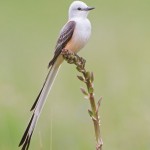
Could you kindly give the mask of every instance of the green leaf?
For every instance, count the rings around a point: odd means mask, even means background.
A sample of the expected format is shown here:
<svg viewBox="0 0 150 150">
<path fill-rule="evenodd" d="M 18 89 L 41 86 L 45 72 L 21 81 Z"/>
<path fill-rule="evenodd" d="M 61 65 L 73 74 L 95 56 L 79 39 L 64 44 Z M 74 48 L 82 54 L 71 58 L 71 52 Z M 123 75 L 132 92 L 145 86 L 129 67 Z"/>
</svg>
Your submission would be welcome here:
<svg viewBox="0 0 150 150">
<path fill-rule="evenodd" d="M 91 82 L 95 81 L 94 80 L 94 75 L 92 71 L 91 73 Z"/>
<path fill-rule="evenodd" d="M 80 88 L 82 93 L 86 96 L 88 96 L 88 94 L 84 88 Z"/>
<path fill-rule="evenodd" d="M 89 91 L 89 92 L 91 95 L 94 91 L 93 87 L 90 87 L 88 91 Z"/>
<path fill-rule="evenodd" d="M 85 80 L 85 78 L 81 76 L 77 76 L 79 80 L 84 82 Z"/>
<path fill-rule="evenodd" d="M 85 75 L 86 80 L 90 80 L 90 72 L 88 70 Z"/>
<path fill-rule="evenodd" d="M 79 66 L 77 66 L 76 69 L 80 72 L 84 72 L 84 70 Z"/>
<path fill-rule="evenodd" d="M 97 119 L 93 116 L 92 115 L 92 120 L 97 121 Z"/>
<path fill-rule="evenodd" d="M 101 96 L 97 103 L 97 106 L 96 113 L 98 113 L 102 99 L 102 98 Z"/>
<path fill-rule="evenodd" d="M 93 112 L 92 111 L 88 109 L 88 114 L 89 112 L 90 117 L 93 117 Z"/>
<path fill-rule="evenodd" d="M 102 102 L 102 97 L 100 97 L 100 99 L 99 99 L 97 104 L 100 108 L 101 100 Z"/>
</svg>

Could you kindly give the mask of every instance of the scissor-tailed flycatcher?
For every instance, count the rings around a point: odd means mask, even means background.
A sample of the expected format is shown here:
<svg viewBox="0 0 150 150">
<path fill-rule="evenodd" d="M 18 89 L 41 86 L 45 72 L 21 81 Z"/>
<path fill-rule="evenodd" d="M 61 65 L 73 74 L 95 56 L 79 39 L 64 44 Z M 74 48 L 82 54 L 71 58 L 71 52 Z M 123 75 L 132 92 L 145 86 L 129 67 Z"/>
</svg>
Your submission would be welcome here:
<svg viewBox="0 0 150 150">
<path fill-rule="evenodd" d="M 93 7 L 89 7 L 84 3 L 80 1 L 75 1 L 70 5 L 69 12 L 69 19 L 67 23 L 65 24 L 60 33 L 55 49 L 54 56 L 50 62 L 49 63 L 50 70 L 47 76 L 43 86 L 36 100 L 31 109 L 32 111 L 33 109 L 33 114 L 29 123 L 21 140 L 19 146 L 23 145 L 22 146 L 22 150 L 28 150 L 31 138 L 33 132 L 41 112 L 43 106 L 45 102 L 49 92 L 53 84 L 55 78 L 62 62 L 63 62 L 63 58 L 61 55 L 62 50 L 65 49 L 69 50 L 76 53 L 86 44 L 91 34 L 91 25 L 89 20 L 87 19 L 88 13 L 90 10 L 94 9 Z"/>
</svg>

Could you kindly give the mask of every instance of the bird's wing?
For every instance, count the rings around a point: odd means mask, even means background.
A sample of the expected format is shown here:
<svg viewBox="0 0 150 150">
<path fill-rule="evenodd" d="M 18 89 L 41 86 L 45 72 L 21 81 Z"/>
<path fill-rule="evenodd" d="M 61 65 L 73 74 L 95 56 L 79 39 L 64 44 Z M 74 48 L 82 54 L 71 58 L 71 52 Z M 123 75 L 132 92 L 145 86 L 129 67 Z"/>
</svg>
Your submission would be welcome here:
<svg viewBox="0 0 150 150">
<path fill-rule="evenodd" d="M 55 78 L 59 69 L 59 66 L 55 63 L 62 50 L 66 45 L 71 38 L 73 34 L 75 26 L 76 23 L 73 21 L 69 21 L 63 28 L 57 42 L 53 59 L 50 61 L 49 66 L 49 67 L 52 66 L 48 74 L 41 90 L 36 100 L 31 109 L 32 110 L 34 110 L 33 114 L 29 123 L 19 144 L 19 146 L 22 146 L 22 150 L 28 150 L 30 143 L 31 137 L 39 117 L 40 113 L 45 102 L 49 92 L 51 88 Z"/>
<path fill-rule="evenodd" d="M 54 55 L 52 59 L 49 63 L 48 68 L 53 65 L 57 58 L 60 54 L 62 51 L 62 50 L 66 45 L 71 38 L 74 32 L 75 26 L 76 25 L 75 21 L 70 21 L 66 23 L 62 29 L 60 33 L 60 35 L 57 41 L 55 49 Z M 31 111 L 34 110 L 35 107 L 40 96 L 42 91 L 45 84 L 45 82 L 44 82 L 43 86 L 33 105 L 31 109 Z M 46 77 L 46 80 L 45 81 L 48 79 Z"/>
<path fill-rule="evenodd" d="M 49 63 L 48 67 L 52 66 L 56 60 L 58 56 L 59 56 L 62 51 L 62 50 L 66 45 L 71 38 L 74 32 L 75 26 L 76 26 L 76 22 L 74 21 L 69 21 L 62 29 L 60 33 L 60 35 L 57 41 L 55 49 L 54 56 L 50 62 Z"/>
</svg>

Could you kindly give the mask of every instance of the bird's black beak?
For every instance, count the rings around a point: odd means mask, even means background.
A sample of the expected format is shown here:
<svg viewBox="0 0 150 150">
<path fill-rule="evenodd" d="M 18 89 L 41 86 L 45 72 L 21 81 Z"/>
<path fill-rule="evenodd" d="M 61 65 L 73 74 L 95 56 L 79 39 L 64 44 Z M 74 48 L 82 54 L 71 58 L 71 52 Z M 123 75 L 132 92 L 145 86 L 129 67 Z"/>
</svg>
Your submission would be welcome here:
<svg viewBox="0 0 150 150">
<path fill-rule="evenodd" d="M 88 11 L 95 9 L 95 7 L 88 7 L 83 10 Z"/>
</svg>

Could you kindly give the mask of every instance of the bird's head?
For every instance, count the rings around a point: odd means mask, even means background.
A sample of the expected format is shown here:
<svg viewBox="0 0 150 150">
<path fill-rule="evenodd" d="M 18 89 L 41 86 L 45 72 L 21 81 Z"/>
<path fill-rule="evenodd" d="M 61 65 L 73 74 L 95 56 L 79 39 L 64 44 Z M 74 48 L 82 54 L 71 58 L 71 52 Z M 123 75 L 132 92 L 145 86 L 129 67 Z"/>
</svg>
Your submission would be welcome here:
<svg viewBox="0 0 150 150">
<path fill-rule="evenodd" d="M 75 1 L 70 5 L 69 10 L 69 18 L 77 17 L 86 18 L 90 10 L 94 9 L 94 7 L 90 7 L 85 4 L 84 2 L 80 1 Z"/>
</svg>

